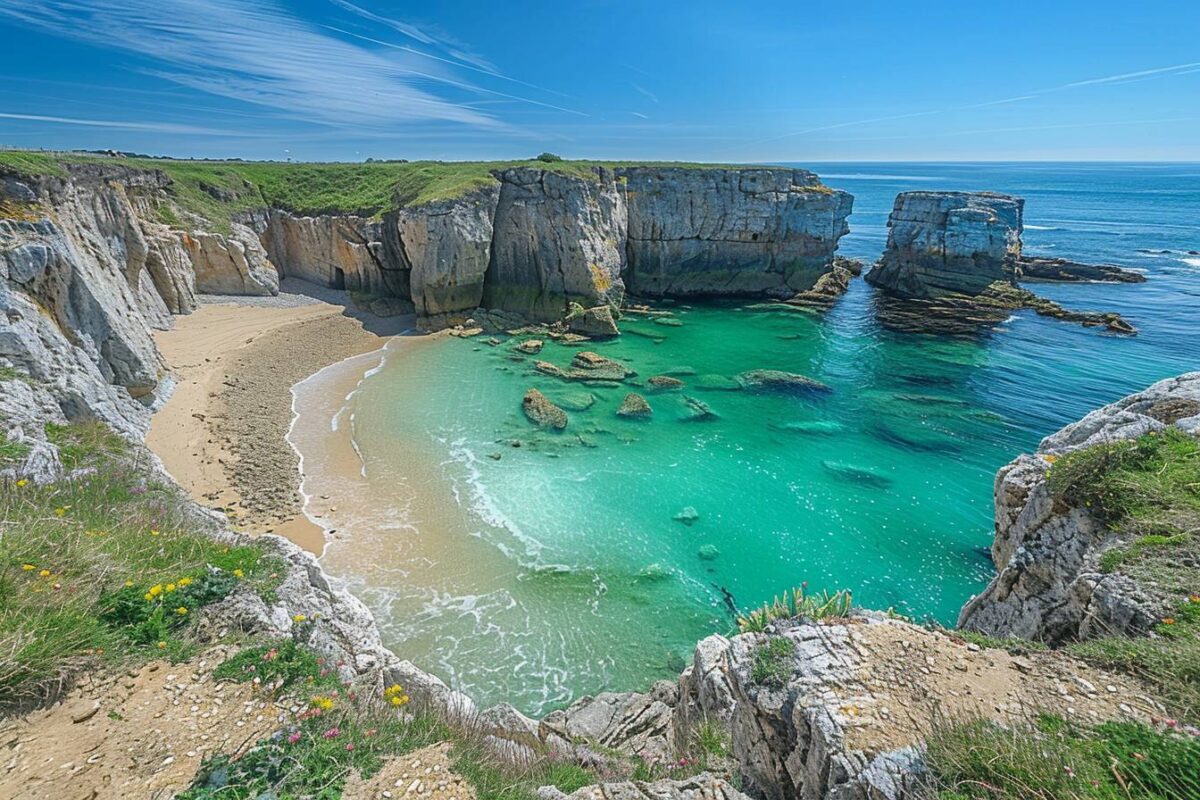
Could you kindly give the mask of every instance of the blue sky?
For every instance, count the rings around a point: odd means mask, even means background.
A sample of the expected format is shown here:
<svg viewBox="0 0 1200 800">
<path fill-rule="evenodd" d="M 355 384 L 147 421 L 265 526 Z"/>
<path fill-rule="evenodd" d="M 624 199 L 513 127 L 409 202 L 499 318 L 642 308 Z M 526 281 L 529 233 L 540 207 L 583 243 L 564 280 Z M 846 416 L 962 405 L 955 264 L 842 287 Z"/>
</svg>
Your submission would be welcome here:
<svg viewBox="0 0 1200 800">
<path fill-rule="evenodd" d="M 318 160 L 526 157 L 546 149 L 570 157 L 743 161 L 1108 159 L 1127 160 L 1200 160 L 1200 1 L 1012 0 L 1006 3 L 805 1 L 507 2 L 345 0 L 0 0 L 0 145 L 60 148 L 111 148 L 166 155 Z"/>
</svg>

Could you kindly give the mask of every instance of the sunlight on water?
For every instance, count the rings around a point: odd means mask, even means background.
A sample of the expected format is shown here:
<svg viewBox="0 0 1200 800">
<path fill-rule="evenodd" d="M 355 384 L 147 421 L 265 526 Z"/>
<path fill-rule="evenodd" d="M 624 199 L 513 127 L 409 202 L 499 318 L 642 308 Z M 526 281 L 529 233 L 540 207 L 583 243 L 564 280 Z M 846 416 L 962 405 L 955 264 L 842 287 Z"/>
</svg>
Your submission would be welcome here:
<svg viewBox="0 0 1200 800">
<path fill-rule="evenodd" d="M 733 303 L 671 306 L 681 326 L 627 318 L 621 339 L 587 346 L 638 370 L 637 382 L 658 374 L 676 375 L 688 385 L 681 391 L 641 389 L 655 410 L 651 421 L 625 421 L 614 414 L 629 387 L 571 384 L 537 374 L 507 341 L 493 348 L 480 339 L 395 347 L 386 364 L 350 400 L 355 441 L 365 465 L 364 491 L 323 561 L 370 605 L 399 653 L 488 703 L 506 699 L 528 712 L 543 712 L 588 692 L 645 688 L 652 679 L 675 676 L 698 638 L 733 627 L 726 597 L 747 608 L 795 584 L 854 590 L 856 602 L 952 624 L 962 603 L 991 575 L 991 487 L 996 469 L 1066 422 L 1159 378 L 1200 367 L 1200 273 L 1186 252 L 1200 247 L 1200 185 L 1179 166 L 830 165 L 818 170 L 857 198 L 844 254 L 872 261 L 882 249 L 891 201 L 903 189 L 993 189 L 1027 198 L 1027 251 L 1143 268 L 1151 282 L 1135 286 L 1040 286 L 1036 289 L 1067 306 L 1119 311 L 1143 331 L 1137 338 L 1117 337 L 1023 314 L 986 341 L 962 342 L 887 333 L 873 322 L 871 290 L 860 281 L 826 317 Z M 733 375 L 757 367 L 808 374 L 833 388 L 828 396 L 761 394 L 731 390 Z M 521 396 L 533 386 L 569 410 L 570 424 L 564 434 L 536 433 L 521 414 Z M 549 342 L 539 357 L 565 367 L 576 350 Z M 688 398 L 709 406 L 718 419 L 694 422 Z M 691 525 L 675 519 L 687 507 L 699 514 Z"/>
</svg>

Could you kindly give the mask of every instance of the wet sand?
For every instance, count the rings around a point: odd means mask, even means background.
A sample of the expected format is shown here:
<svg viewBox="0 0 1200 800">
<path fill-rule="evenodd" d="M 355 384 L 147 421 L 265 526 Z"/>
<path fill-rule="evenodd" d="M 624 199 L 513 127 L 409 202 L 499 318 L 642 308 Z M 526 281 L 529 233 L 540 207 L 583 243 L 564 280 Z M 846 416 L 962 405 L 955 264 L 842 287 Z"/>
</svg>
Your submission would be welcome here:
<svg viewBox="0 0 1200 800">
<path fill-rule="evenodd" d="M 292 386 L 327 366 L 381 348 L 389 337 L 411 326 L 411 317 L 382 319 L 358 314 L 339 304 L 345 294 L 320 291 L 317 297 L 283 293 L 277 298 L 211 298 L 191 315 L 176 317 L 175 329 L 155 334 L 157 344 L 178 382 L 174 394 L 154 417 L 147 442 L 178 482 L 201 504 L 223 510 L 238 529 L 282 535 L 318 555 L 324 547 L 323 530 L 301 512 L 299 457 L 286 439 L 293 417 Z M 373 362 L 366 358 L 362 370 L 370 369 Z"/>
</svg>

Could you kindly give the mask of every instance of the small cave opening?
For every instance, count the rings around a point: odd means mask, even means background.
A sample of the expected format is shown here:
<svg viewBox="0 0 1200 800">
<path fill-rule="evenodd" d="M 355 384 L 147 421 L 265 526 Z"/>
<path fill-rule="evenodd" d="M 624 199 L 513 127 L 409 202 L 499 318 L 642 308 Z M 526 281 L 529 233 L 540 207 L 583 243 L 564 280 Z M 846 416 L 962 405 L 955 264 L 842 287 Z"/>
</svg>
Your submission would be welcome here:
<svg viewBox="0 0 1200 800">
<path fill-rule="evenodd" d="M 333 269 L 332 284 L 332 288 L 339 290 L 345 290 L 346 286 L 345 273 L 343 269 L 336 267 Z"/>
</svg>

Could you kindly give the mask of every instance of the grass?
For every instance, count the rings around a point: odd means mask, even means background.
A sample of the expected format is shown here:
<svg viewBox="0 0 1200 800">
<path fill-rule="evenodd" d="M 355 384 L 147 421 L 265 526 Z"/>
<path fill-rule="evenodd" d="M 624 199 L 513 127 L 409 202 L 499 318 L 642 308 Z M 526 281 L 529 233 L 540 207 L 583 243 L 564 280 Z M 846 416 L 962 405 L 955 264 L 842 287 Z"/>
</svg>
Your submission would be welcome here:
<svg viewBox="0 0 1200 800">
<path fill-rule="evenodd" d="M 492 172 L 514 166 L 532 166 L 575 177 L 592 178 L 596 167 L 665 166 L 690 169 L 717 166 L 749 169 L 762 167 L 684 163 L 544 160 L 468 162 L 419 161 L 415 162 L 389 161 L 357 163 L 303 163 L 156 159 L 132 157 L 118 160 L 84 153 L 55 154 L 9 150 L 0 152 L 0 169 L 27 176 L 67 174 L 66 164 L 95 163 L 164 171 L 173 181 L 169 193 L 180 208 L 205 219 L 222 231 L 227 231 L 231 215 L 268 206 L 303 214 L 341 213 L 376 218 L 391 210 L 457 198 L 497 182 Z M 174 210 L 159 208 L 160 221 L 173 225 L 181 224 Z"/>
<path fill-rule="evenodd" d="M 753 682 L 761 685 L 784 686 L 792 673 L 795 648 L 791 640 L 784 637 L 772 637 L 755 648 L 752 658 L 751 677 Z"/>
<path fill-rule="evenodd" d="M 1200 737 L 1168 728 L 1160 730 L 1130 722 L 1109 722 L 1093 728 L 1076 727 L 1055 716 L 1041 715 L 1034 724 L 1003 728 L 992 722 L 983 720 L 937 724 L 927 741 L 928 779 L 924 797 L 939 800 L 1191 800 L 1200 796 Z"/>
<path fill-rule="evenodd" d="M 1109 636 L 1068 645 L 1069 652 L 1094 664 L 1135 674 L 1152 684 L 1181 719 L 1200 722 L 1200 566 L 1200 541 L 1195 533 L 1200 529 L 1200 440 L 1175 428 L 1126 441 L 1107 443 L 1074 452 L 1055 460 L 1048 473 L 1048 483 L 1056 501 L 1071 507 L 1086 507 L 1116 533 L 1120 542 L 1103 553 L 1098 564 L 1103 572 L 1124 574 L 1153 595 L 1166 599 L 1172 608 L 1148 637 Z"/>
<path fill-rule="evenodd" d="M 104 666 L 117 669 L 162 655 L 183 658 L 192 650 L 192 623 L 196 610 L 225 596 L 242 580 L 269 592 L 274 564 L 258 546 L 230 547 L 196 530 L 177 489 L 148 482 L 133 453 L 123 441 L 97 423 L 48 428 L 68 469 L 79 470 L 76 477 L 43 487 L 24 481 L 0 482 L 0 712 L 14 712 L 53 698 L 81 671 Z"/>
<path fill-rule="evenodd" d="M 390 759 L 436 743 L 451 742 L 452 768 L 474 788 L 478 800 L 533 800 L 538 786 L 553 785 L 568 793 L 596 781 L 593 773 L 548 753 L 537 753 L 532 763 L 518 765 L 502 760 L 484 746 L 483 733 L 468 722 L 450 723 L 425 710 L 410 712 L 408 696 L 400 685 L 389 687 L 381 693 L 342 682 L 305 643 L 310 631 L 301 625 L 292 639 L 243 650 L 213 671 L 216 679 L 240 681 L 259 680 L 261 688 L 276 697 L 286 697 L 300 708 L 273 736 L 260 740 L 243 753 L 226 753 L 206 761 L 188 790 L 177 796 L 183 800 L 225 800 L 229 798 L 288 797 L 338 798 L 353 772 L 369 779 Z"/>
<path fill-rule="evenodd" d="M 741 633 L 754 632 L 764 632 L 772 621 L 784 619 L 801 618 L 813 620 L 821 620 L 847 617 L 852 608 L 852 593 L 848 590 L 839 590 L 831 593 L 825 590 L 818 594 L 808 594 L 806 582 L 745 615 L 738 617 L 737 624 Z"/>
</svg>

